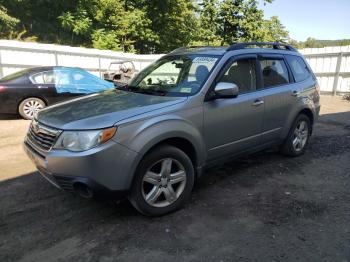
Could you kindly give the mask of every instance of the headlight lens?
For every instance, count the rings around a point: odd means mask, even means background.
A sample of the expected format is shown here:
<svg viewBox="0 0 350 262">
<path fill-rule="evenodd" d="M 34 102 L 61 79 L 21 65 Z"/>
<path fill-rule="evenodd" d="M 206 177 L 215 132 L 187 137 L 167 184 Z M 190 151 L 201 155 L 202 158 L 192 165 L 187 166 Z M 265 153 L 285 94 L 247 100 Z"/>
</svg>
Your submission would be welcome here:
<svg viewBox="0 0 350 262">
<path fill-rule="evenodd" d="M 117 128 L 115 127 L 105 129 L 101 130 L 81 131 L 64 131 L 60 136 L 56 142 L 54 148 L 59 149 L 64 149 L 77 152 L 87 150 L 104 143 L 113 137 L 116 132 Z"/>
</svg>

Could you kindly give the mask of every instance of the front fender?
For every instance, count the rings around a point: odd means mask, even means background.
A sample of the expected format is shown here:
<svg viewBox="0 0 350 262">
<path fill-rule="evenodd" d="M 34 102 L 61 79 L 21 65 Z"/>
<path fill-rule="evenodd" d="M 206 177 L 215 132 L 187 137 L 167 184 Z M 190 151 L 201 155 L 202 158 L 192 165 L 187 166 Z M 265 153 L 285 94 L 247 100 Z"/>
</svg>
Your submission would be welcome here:
<svg viewBox="0 0 350 262">
<path fill-rule="evenodd" d="M 197 168 L 202 166 L 206 157 L 206 153 L 204 141 L 201 131 L 202 127 L 202 117 L 197 117 L 190 120 L 185 119 L 177 115 L 162 115 L 157 117 L 153 117 L 145 120 L 127 124 L 118 127 L 117 135 L 115 136 L 114 140 L 119 143 L 138 153 L 138 157 L 134 163 L 132 173 L 130 176 L 132 178 L 138 164 L 146 153 L 153 147 L 165 140 L 172 138 L 181 138 L 186 140 L 191 143 L 196 153 L 197 164 Z"/>
</svg>

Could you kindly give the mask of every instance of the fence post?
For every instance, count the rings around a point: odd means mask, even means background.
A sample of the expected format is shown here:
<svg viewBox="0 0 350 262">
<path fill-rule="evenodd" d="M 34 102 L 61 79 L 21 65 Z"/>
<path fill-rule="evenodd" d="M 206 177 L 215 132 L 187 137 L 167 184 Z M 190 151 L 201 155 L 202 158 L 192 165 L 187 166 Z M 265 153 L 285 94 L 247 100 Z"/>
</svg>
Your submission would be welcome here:
<svg viewBox="0 0 350 262">
<path fill-rule="evenodd" d="M 0 51 L 0 78 L 2 78 L 4 73 L 3 74 L 3 69 L 1 55 L 1 49 Z"/>
<path fill-rule="evenodd" d="M 58 66 L 58 55 L 56 50 L 54 51 L 55 61 L 55 65 Z"/>
<path fill-rule="evenodd" d="M 101 64 L 101 58 L 102 57 L 98 56 L 99 70 L 100 79 L 101 78 L 102 78 Z"/>
<path fill-rule="evenodd" d="M 336 69 L 334 79 L 333 91 L 333 95 L 334 97 L 337 93 L 338 84 L 339 80 L 341 65 L 343 53 L 341 52 L 340 52 L 337 59 Z"/>
</svg>

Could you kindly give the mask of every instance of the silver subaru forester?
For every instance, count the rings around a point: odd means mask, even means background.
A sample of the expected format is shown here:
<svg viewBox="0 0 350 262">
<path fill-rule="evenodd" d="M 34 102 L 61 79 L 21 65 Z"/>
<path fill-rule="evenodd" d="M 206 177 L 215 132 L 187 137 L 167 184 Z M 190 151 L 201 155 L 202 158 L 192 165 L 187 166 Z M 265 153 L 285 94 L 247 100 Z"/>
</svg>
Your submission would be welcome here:
<svg viewBox="0 0 350 262">
<path fill-rule="evenodd" d="M 52 106 L 40 111 L 32 122 L 24 143 L 25 150 L 37 167 L 41 175 L 57 187 L 89 198 L 96 194 L 108 194 L 127 196 L 136 209 L 146 215 L 162 215 L 178 209 L 188 200 L 195 182 L 205 168 L 234 157 L 276 146 L 286 155 L 295 156 L 303 155 L 319 113 L 319 90 L 316 78 L 301 54 L 291 46 L 277 43 L 241 43 L 226 47 L 209 47 L 179 48 L 160 59 L 139 73 L 128 85 L 112 90 L 86 96 Z"/>
</svg>

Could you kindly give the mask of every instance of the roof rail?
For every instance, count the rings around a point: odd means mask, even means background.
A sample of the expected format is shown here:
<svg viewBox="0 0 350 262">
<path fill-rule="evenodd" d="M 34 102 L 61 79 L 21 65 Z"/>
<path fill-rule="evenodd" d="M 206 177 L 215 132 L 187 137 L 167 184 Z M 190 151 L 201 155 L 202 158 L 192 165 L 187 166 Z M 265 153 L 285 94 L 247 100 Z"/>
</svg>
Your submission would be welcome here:
<svg viewBox="0 0 350 262">
<path fill-rule="evenodd" d="M 283 49 L 283 48 L 287 50 L 297 52 L 297 49 L 296 49 L 290 45 L 276 42 L 249 42 L 245 43 L 238 43 L 230 45 L 226 51 L 230 51 L 244 49 L 250 46 L 272 46 L 274 50 L 275 49 Z"/>
<path fill-rule="evenodd" d="M 205 46 L 197 45 L 193 45 L 191 46 L 185 46 L 177 48 L 171 51 L 170 53 L 173 53 L 178 51 L 190 49 L 201 48 L 219 48 L 222 46 Z"/>
</svg>

